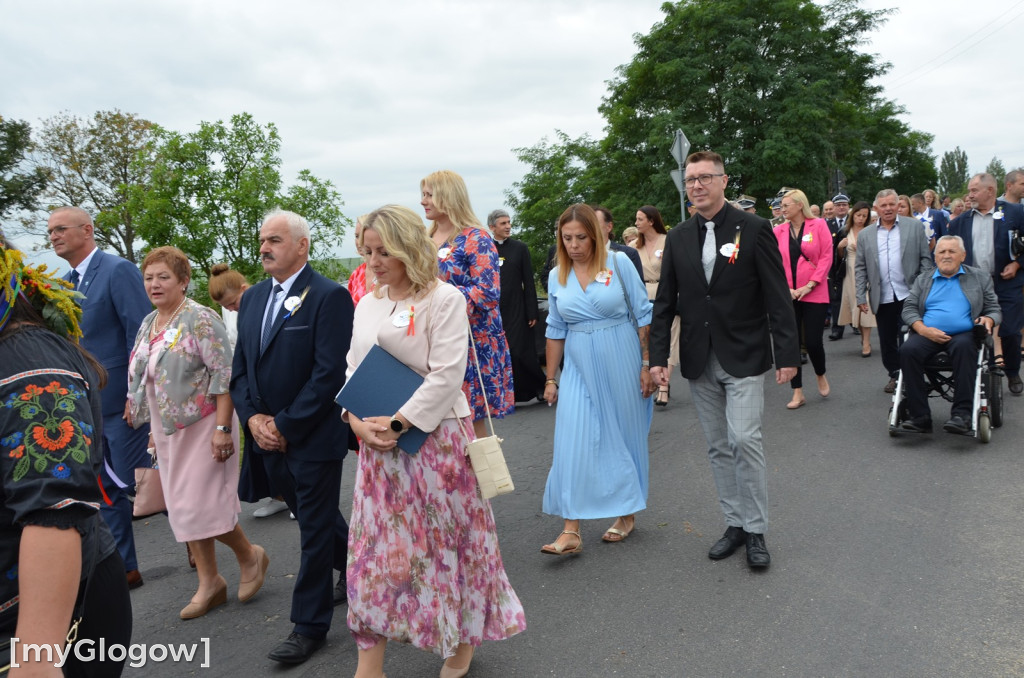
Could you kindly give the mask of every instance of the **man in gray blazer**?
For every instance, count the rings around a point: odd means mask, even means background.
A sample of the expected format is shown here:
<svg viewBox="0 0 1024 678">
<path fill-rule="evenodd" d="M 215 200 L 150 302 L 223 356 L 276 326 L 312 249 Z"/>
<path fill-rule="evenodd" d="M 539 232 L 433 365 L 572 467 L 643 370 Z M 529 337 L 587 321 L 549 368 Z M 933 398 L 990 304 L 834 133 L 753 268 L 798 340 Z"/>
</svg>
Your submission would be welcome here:
<svg viewBox="0 0 1024 678">
<path fill-rule="evenodd" d="M 904 302 L 919 274 L 930 271 L 934 266 L 923 224 L 914 218 L 898 216 L 898 195 L 894 189 L 884 189 L 877 194 L 874 206 L 879 215 L 879 221 L 867 227 L 860 233 L 855 264 L 856 298 L 860 310 L 864 314 L 870 309 L 876 316 L 883 365 L 890 377 L 884 391 L 891 394 L 895 389 L 895 379 L 900 369 L 897 339 L 900 327 Z"/>
<path fill-rule="evenodd" d="M 1001 320 L 1000 306 L 991 276 L 981 269 L 962 265 L 966 257 L 964 242 L 959 236 L 948 235 L 938 238 L 935 250 L 937 269 L 934 274 L 919 276 L 904 304 L 902 319 L 913 331 L 900 349 L 900 361 L 905 387 L 908 417 L 900 424 L 903 431 L 931 433 L 932 424 L 922 367 L 930 357 L 943 350 L 949 353 L 954 375 L 954 396 L 949 420 L 943 426 L 947 432 L 961 434 L 970 433 L 972 401 L 978 350 L 973 338 L 974 324 L 984 325 L 989 333 Z"/>
</svg>

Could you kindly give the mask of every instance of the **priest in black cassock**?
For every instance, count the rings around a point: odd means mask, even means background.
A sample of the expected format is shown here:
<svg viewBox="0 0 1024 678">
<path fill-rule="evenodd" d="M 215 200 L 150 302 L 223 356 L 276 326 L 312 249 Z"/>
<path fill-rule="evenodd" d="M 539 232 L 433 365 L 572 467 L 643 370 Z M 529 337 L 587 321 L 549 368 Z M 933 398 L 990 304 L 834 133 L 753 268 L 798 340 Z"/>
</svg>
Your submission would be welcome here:
<svg viewBox="0 0 1024 678">
<path fill-rule="evenodd" d="M 535 346 L 533 329 L 538 319 L 538 305 L 529 249 L 523 242 L 510 238 L 511 224 L 509 214 L 499 208 L 488 215 L 487 223 L 493 237 L 499 257 L 500 275 L 500 313 L 511 356 L 515 397 L 516 402 L 524 402 L 542 398 L 545 376 L 541 368 Z"/>
</svg>

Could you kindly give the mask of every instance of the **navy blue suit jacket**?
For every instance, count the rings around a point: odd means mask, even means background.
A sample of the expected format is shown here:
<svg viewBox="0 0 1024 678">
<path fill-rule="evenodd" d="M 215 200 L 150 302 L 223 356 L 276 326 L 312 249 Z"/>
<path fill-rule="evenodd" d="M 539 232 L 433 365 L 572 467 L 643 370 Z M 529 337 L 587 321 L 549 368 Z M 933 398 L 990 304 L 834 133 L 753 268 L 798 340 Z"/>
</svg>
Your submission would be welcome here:
<svg viewBox="0 0 1024 678">
<path fill-rule="evenodd" d="M 103 416 L 123 415 L 127 394 L 127 367 L 141 322 L 153 310 L 145 290 L 139 269 L 129 261 L 97 249 L 84 276 L 79 282 L 78 291 L 85 295 L 82 305 L 82 346 L 100 362 L 108 373 L 107 386 L 101 391 Z M 70 270 L 63 279 L 70 280 Z"/>
<path fill-rule="evenodd" d="M 995 270 L 993 272 L 993 279 L 996 290 L 1018 288 L 1024 287 L 1024 273 L 1018 271 L 1014 278 L 1003 280 L 1000 276 L 1001 271 L 1013 260 L 1010 249 L 1010 232 L 1021 233 L 1024 228 L 1024 208 L 1020 205 L 997 200 L 995 207 L 1003 212 L 1003 219 L 995 220 L 994 247 Z M 966 211 L 948 224 L 947 234 L 961 236 L 965 245 L 966 255 L 965 265 L 976 266 L 974 258 L 972 233 L 973 225 L 973 211 Z M 1017 259 L 1018 263 L 1024 266 L 1024 261 Z"/>
<path fill-rule="evenodd" d="M 289 318 L 283 302 L 275 319 L 270 340 L 261 356 L 260 347 L 263 315 L 274 283 L 272 279 L 262 281 L 243 295 L 238 317 L 238 337 L 234 357 L 230 391 L 240 420 L 246 432 L 245 452 L 274 453 L 257 447 L 247 425 L 249 418 L 258 413 L 271 415 L 288 444 L 287 454 L 306 461 L 341 461 L 347 453 L 348 427 L 340 418 L 341 411 L 333 399 L 345 382 L 346 360 L 352 333 L 353 303 L 347 290 L 317 273 L 307 263 L 289 291 L 289 297 L 300 296 L 308 286 L 308 291 L 300 308 Z"/>
</svg>

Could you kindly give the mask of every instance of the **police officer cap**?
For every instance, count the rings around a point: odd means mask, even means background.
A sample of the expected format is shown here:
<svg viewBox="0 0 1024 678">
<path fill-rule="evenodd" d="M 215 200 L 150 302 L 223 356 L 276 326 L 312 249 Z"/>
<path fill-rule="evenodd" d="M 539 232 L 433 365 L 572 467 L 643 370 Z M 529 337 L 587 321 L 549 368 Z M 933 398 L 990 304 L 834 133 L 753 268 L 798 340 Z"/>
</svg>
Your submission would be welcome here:
<svg viewBox="0 0 1024 678">
<path fill-rule="evenodd" d="M 748 209 L 755 206 L 756 202 L 756 199 L 750 196 L 746 195 L 740 195 L 736 202 L 738 206 L 742 209 Z"/>
<path fill-rule="evenodd" d="M 771 201 L 770 205 L 772 209 L 782 208 L 781 207 L 781 198 L 776 198 Z"/>
<path fill-rule="evenodd" d="M 850 201 L 849 197 L 844 194 L 840 193 L 832 198 L 832 203 L 849 203 Z"/>
</svg>

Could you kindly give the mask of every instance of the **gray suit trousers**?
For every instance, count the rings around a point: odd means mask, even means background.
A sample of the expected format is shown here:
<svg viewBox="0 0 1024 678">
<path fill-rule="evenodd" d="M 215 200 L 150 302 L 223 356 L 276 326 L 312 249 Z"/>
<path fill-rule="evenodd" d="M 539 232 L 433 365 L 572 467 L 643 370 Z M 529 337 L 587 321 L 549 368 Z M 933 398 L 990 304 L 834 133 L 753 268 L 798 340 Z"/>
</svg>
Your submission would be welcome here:
<svg viewBox="0 0 1024 678">
<path fill-rule="evenodd" d="M 761 427 L 764 407 L 764 374 L 739 378 L 729 375 L 721 366 L 712 349 L 703 374 L 696 379 L 689 380 L 693 400 L 709 447 L 708 453 L 721 507 L 728 525 L 742 528 L 748 532 L 763 534 L 767 527 L 767 497 L 766 466 L 762 443 Z"/>
</svg>

